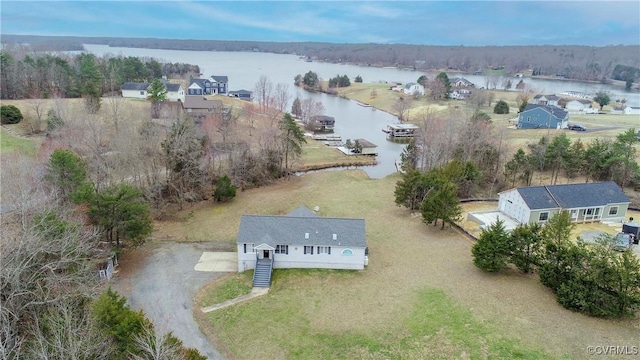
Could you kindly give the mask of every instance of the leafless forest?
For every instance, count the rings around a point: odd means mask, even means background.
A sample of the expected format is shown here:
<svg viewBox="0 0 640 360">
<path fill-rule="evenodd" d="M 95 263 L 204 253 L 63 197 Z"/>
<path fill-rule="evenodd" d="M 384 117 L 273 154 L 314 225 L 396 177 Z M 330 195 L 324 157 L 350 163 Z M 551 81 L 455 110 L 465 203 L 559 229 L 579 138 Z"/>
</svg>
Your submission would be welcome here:
<svg viewBox="0 0 640 360">
<path fill-rule="evenodd" d="M 455 46 L 433 46 L 394 44 L 341 44 L 310 42 L 292 42 L 288 43 L 243 41 L 195 40 L 182 40 L 139 38 L 77 37 L 30 36 L 26 35 L 3 35 L 2 42 L 31 43 L 36 49 L 45 51 L 81 50 L 84 43 L 109 45 L 116 47 L 133 47 L 177 50 L 220 51 L 247 51 L 292 54 L 333 62 L 377 66 L 396 66 L 420 69 L 447 69 L 468 72 L 474 72 L 489 68 L 502 69 L 511 74 L 529 70 L 539 75 L 550 75 L 561 74 L 569 78 L 579 80 L 604 81 L 610 78 L 614 69 L 618 65 L 640 68 L 640 46 L 616 45 L 601 47 L 566 45 L 562 46 L 487 46 L 483 47 Z"/>
</svg>

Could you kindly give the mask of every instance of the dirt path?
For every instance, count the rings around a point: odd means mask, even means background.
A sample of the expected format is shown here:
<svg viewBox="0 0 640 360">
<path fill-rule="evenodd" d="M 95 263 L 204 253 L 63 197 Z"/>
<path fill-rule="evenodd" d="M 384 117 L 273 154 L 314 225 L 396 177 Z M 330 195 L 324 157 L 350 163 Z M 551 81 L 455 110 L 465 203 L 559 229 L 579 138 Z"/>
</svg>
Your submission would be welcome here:
<svg viewBox="0 0 640 360">
<path fill-rule="evenodd" d="M 118 274 L 114 278 L 112 287 L 127 298 L 129 306 L 135 310 L 143 310 L 147 317 L 152 320 L 157 330 L 163 333 L 171 331 L 176 336 L 183 341 L 185 346 L 195 348 L 209 359 L 222 359 L 221 355 L 201 332 L 193 317 L 193 299 L 195 294 L 201 287 L 225 273 L 213 272 L 198 272 L 193 269 L 203 251 L 213 251 L 208 244 L 194 243 L 154 242 L 132 252 L 121 258 Z"/>
</svg>

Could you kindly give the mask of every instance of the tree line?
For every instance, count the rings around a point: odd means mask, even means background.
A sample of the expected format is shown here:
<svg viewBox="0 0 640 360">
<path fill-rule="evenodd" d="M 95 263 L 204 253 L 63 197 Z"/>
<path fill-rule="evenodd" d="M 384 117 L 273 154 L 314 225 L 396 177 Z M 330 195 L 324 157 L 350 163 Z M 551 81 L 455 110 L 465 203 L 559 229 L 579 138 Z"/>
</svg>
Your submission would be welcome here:
<svg viewBox="0 0 640 360">
<path fill-rule="evenodd" d="M 510 75 L 531 69 L 538 75 L 550 75 L 561 74 L 568 78 L 579 80 L 605 81 L 612 77 L 613 70 L 618 65 L 640 68 L 640 60 L 637 55 L 639 50 L 638 46 L 613 45 L 600 47 L 571 45 L 513 46 L 440 46 L 397 44 L 341 44 L 314 42 L 292 42 L 288 43 L 272 42 L 203 40 L 86 37 L 60 37 L 17 35 L 3 35 L 3 42 L 30 43 L 37 47 L 58 45 L 57 50 L 76 50 L 82 44 L 100 44 L 121 47 L 151 48 L 174 50 L 223 51 L 252 51 L 285 54 L 294 54 L 329 62 L 376 66 L 396 66 L 422 70 L 443 69 L 459 71 L 468 73 L 490 68 L 502 68 Z"/>
<path fill-rule="evenodd" d="M 15 45 L 16 46 L 5 46 L 0 53 L 0 99 L 18 99 L 51 98 L 55 97 L 70 98 L 84 97 L 94 102 L 101 96 L 118 91 L 124 82 L 148 82 L 166 76 L 170 78 L 186 78 L 190 75 L 198 75 L 200 70 L 197 65 L 174 63 L 160 63 L 157 59 L 149 58 L 127 57 L 107 55 L 100 57 L 91 54 L 83 53 L 75 55 L 40 52 L 36 52 L 27 47 Z"/>
<path fill-rule="evenodd" d="M 586 144 L 582 143 L 579 139 L 572 141 L 564 134 L 559 135 L 552 138 L 546 137 L 540 138 L 538 142 L 529 144 L 526 151 L 520 147 L 510 160 L 505 163 L 504 168 L 505 181 L 513 187 L 518 183 L 530 186 L 535 172 L 550 172 L 551 177 L 550 184 L 557 184 L 560 174 L 569 179 L 575 179 L 581 175 L 585 181 L 614 181 L 623 187 L 631 186 L 636 187 L 640 186 L 640 167 L 636 159 L 636 150 L 634 145 L 637 141 L 636 129 L 631 128 L 617 135 L 615 139 L 601 139 L 597 138 Z"/>
</svg>

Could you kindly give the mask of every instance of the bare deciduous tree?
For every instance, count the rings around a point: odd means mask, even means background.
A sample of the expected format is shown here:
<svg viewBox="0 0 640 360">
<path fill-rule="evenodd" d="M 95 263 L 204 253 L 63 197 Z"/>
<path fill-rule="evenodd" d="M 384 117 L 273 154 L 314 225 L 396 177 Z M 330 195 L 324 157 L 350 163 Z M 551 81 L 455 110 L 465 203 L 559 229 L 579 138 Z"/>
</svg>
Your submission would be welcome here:
<svg viewBox="0 0 640 360">
<path fill-rule="evenodd" d="M 136 335 L 134 339 L 134 344 L 141 354 L 130 353 L 129 355 L 131 359 L 136 360 L 181 360 L 185 359 L 182 345 L 170 332 L 163 335 L 158 334 L 151 326 L 145 326 L 140 334 Z"/>
<path fill-rule="evenodd" d="M 263 75 L 259 79 L 255 86 L 254 93 L 254 97 L 257 102 L 260 106 L 261 111 L 265 111 L 268 107 L 268 103 L 272 97 L 273 85 L 271 81 L 267 77 Z"/>
</svg>

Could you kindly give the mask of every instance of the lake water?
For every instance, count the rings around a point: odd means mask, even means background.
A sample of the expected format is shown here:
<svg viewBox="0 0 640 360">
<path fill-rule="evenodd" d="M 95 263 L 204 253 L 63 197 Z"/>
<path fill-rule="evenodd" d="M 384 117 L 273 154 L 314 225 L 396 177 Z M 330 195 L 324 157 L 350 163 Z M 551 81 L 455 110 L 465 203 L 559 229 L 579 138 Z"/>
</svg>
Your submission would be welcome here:
<svg viewBox="0 0 640 360">
<path fill-rule="evenodd" d="M 142 57 L 153 57 L 166 62 L 177 62 L 198 65 L 204 76 L 217 75 L 225 75 L 229 77 L 229 90 L 253 90 L 260 76 L 265 76 L 274 84 L 280 83 L 289 85 L 290 92 L 301 99 L 310 98 L 323 103 L 326 115 L 335 117 L 336 121 L 335 133 L 341 135 L 343 139 L 365 138 L 378 146 L 378 165 L 362 167 L 372 178 L 381 178 L 396 171 L 395 162 L 399 157 L 404 145 L 387 141 L 382 129 L 386 124 L 398 122 L 396 117 L 381 111 L 375 111 L 370 108 L 359 106 L 356 102 L 325 94 L 308 92 L 293 86 L 294 76 L 311 71 L 317 73 L 320 78 L 325 79 L 346 74 L 351 80 L 360 74 L 364 82 L 416 82 L 423 72 L 393 68 L 382 68 L 315 62 L 307 62 L 294 55 L 288 55 L 252 52 L 192 51 L 112 47 L 102 45 L 84 44 L 86 50 L 99 56 L 107 54 Z M 625 92 L 622 88 L 601 84 L 591 84 L 568 81 L 524 78 L 524 82 L 540 93 L 548 94 L 559 93 L 570 90 L 591 94 L 601 91 L 608 91 L 613 101 L 625 98 L 630 106 L 640 106 L 640 92 Z M 462 76 L 480 87 L 485 86 L 484 76 L 468 75 L 458 75 L 451 73 L 449 77 Z M 519 80 L 514 78 L 511 82 L 515 85 Z"/>
</svg>

